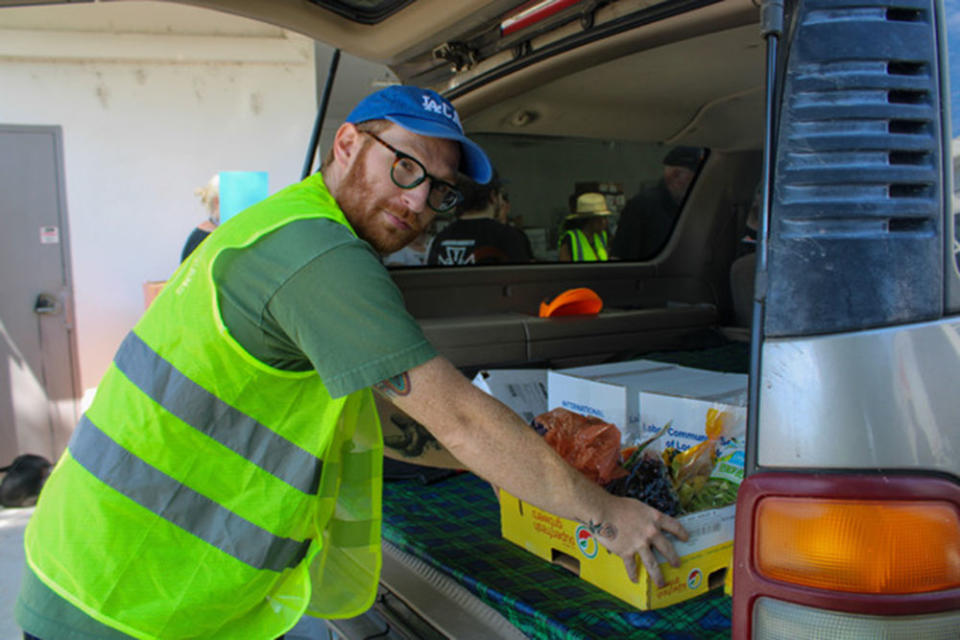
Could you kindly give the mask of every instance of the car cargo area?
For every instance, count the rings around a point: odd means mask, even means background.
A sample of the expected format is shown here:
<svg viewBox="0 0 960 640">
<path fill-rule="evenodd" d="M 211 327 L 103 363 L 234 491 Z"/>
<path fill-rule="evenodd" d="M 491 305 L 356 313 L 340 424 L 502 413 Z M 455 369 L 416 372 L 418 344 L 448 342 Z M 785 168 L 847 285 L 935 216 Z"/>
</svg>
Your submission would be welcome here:
<svg viewBox="0 0 960 640">
<path fill-rule="evenodd" d="M 751 253 L 749 221 L 761 172 L 763 46 L 756 7 L 743 2 L 686 10 L 568 51 L 552 40 L 538 58 L 535 38 L 529 67 L 502 54 L 447 76 L 447 66 L 419 67 L 411 82 L 426 79 L 457 96 L 466 130 L 487 150 L 509 193 L 511 220 L 530 238 L 536 260 L 530 264 L 392 266 L 391 273 L 432 343 L 470 378 L 482 369 L 552 369 L 649 359 L 709 370 L 746 374 L 749 369 L 749 313 L 742 310 L 753 277 L 731 277 L 734 261 Z M 548 563 L 501 536 L 501 510 L 491 486 L 469 472 L 452 476 L 411 469 L 412 479 L 386 481 L 384 499 L 385 568 L 381 598 L 363 624 L 375 617 L 387 627 L 404 630 L 412 637 L 512 637 L 488 632 L 489 612 L 468 614 L 467 601 L 495 612 L 492 619 L 529 638 L 651 637 L 728 638 L 730 633 L 730 598 L 721 591 L 725 570 L 706 576 L 710 592 L 663 609 L 639 610 L 577 577 L 579 560 L 558 551 Z M 642 258 L 591 263 L 558 261 L 558 239 L 573 196 L 588 189 L 601 191 L 617 215 L 631 198 L 661 178 L 663 156 L 676 146 L 700 149 L 703 158 L 667 238 L 657 252 Z M 541 302 L 576 287 L 590 287 L 604 302 L 598 315 L 544 318 L 537 315 Z M 556 39 L 584 37 L 583 23 L 573 23 Z M 451 609 L 463 612 L 452 623 L 442 613 Z M 340 624 L 340 632 L 355 638 L 348 629 L 356 620 Z M 613 238 L 619 216 L 614 215 L 609 228 Z M 413 630 L 423 620 L 433 631 Z M 626 13 L 632 3 L 612 3 Z M 604 29 L 599 11 L 594 30 Z"/>
</svg>

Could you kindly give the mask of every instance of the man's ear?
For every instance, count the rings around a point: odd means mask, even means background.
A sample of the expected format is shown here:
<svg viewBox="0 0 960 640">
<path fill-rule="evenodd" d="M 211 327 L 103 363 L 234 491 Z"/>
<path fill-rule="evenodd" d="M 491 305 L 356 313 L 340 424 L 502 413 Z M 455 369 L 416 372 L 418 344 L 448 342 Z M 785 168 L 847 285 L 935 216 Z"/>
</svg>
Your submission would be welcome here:
<svg viewBox="0 0 960 640">
<path fill-rule="evenodd" d="M 344 123 L 338 129 L 334 137 L 333 148 L 334 162 L 345 168 L 349 167 L 357 156 L 362 145 L 362 138 L 360 130 L 352 123 Z"/>
</svg>

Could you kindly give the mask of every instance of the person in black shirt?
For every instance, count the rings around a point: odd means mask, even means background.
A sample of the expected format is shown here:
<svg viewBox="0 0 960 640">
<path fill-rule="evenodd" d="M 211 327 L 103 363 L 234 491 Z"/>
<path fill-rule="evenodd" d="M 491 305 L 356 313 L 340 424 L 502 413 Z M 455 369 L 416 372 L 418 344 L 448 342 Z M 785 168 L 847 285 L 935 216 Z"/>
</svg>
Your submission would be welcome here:
<svg viewBox="0 0 960 640">
<path fill-rule="evenodd" d="M 509 206 L 509 197 L 495 172 L 493 179 L 486 185 L 465 181 L 457 185 L 464 197 L 457 209 L 457 220 L 446 227 L 433 239 L 428 255 L 427 264 L 443 266 L 485 264 L 518 263 L 533 261 L 531 245 L 525 233 L 506 223 Z"/>
<path fill-rule="evenodd" d="M 642 189 L 639 194 L 629 200 L 623 209 L 611 247 L 612 255 L 623 260 L 647 260 L 659 253 L 668 240 L 676 222 L 681 204 L 695 176 L 702 158 L 702 150 L 694 147 L 675 147 L 663 159 L 663 176 L 657 183 Z"/>
</svg>

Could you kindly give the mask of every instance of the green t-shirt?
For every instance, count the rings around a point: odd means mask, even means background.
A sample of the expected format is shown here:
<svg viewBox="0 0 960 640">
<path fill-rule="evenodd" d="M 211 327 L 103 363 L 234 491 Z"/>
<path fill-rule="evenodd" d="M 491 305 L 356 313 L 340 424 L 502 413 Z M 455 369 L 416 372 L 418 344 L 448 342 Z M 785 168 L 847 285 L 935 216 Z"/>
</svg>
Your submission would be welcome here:
<svg viewBox="0 0 960 640">
<path fill-rule="evenodd" d="M 275 368 L 287 370 L 316 369 L 332 397 L 340 397 L 402 373 L 434 358 L 436 352 L 404 305 L 402 296 L 370 245 L 356 238 L 346 227 L 328 219 L 301 219 L 269 233 L 248 248 L 224 251 L 215 263 L 214 272 L 224 321 L 232 336 L 253 356 Z M 130 637 L 104 626 L 56 594 L 27 567 L 14 613 L 23 630 L 43 640 L 110 640 Z"/>
</svg>

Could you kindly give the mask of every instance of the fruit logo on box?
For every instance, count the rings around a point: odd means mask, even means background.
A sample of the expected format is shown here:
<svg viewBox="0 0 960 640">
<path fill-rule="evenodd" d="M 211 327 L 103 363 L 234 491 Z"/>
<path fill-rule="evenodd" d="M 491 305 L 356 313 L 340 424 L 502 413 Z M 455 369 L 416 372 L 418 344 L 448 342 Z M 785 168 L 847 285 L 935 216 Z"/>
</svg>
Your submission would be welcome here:
<svg viewBox="0 0 960 640">
<path fill-rule="evenodd" d="M 591 533 L 582 524 L 576 528 L 575 535 L 577 545 L 580 551 L 586 558 L 591 559 L 597 556 L 599 548 L 598 543 Z"/>
<path fill-rule="evenodd" d="M 693 590 L 697 589 L 700 585 L 702 581 L 702 573 L 699 568 L 695 568 L 688 574 L 687 581 L 687 585 L 689 589 Z"/>
</svg>

